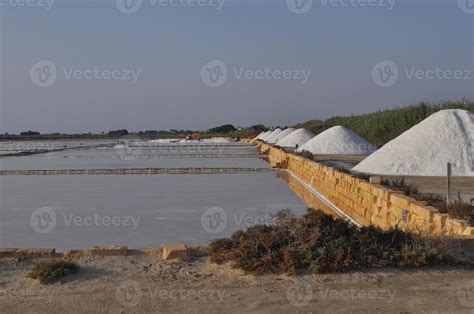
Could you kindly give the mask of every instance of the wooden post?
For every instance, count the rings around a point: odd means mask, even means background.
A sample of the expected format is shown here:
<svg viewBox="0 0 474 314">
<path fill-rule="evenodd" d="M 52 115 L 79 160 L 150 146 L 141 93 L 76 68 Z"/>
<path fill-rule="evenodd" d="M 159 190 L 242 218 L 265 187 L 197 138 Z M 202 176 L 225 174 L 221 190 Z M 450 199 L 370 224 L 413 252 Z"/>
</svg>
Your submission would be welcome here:
<svg viewBox="0 0 474 314">
<path fill-rule="evenodd" d="M 451 183 L 452 169 L 452 165 L 449 161 L 447 164 L 447 206 L 450 206 L 451 202 L 450 196 L 451 194 Z"/>
</svg>

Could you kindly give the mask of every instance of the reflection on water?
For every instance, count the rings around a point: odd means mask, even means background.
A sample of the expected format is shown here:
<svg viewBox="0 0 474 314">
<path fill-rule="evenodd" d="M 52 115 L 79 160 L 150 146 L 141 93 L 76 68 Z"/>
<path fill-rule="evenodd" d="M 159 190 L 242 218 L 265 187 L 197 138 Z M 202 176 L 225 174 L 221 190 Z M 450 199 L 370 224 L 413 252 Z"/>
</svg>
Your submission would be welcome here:
<svg viewBox="0 0 474 314">
<path fill-rule="evenodd" d="M 291 189 L 309 208 L 321 210 L 326 213 L 334 216 L 339 217 L 331 208 L 322 201 L 319 197 L 298 181 L 295 177 L 290 174 L 286 172 L 277 172 L 277 177 L 281 179 L 287 183 Z"/>
</svg>

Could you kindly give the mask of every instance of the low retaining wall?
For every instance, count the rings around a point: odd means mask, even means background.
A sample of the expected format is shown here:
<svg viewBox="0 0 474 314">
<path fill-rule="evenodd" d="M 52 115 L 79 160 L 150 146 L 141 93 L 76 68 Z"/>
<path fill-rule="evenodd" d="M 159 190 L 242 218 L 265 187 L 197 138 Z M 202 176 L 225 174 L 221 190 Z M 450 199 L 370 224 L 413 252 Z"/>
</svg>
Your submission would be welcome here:
<svg viewBox="0 0 474 314">
<path fill-rule="evenodd" d="M 159 247 L 153 248 L 135 249 L 131 250 L 122 245 L 105 245 L 93 246 L 87 249 L 81 250 L 67 250 L 62 253 L 56 253 L 55 248 L 0 248 L 0 259 L 16 258 L 21 260 L 56 258 L 78 258 L 86 256 L 103 256 L 101 257 L 114 256 L 143 255 L 155 256 L 166 260 L 180 258 L 185 258 L 190 251 L 195 252 L 200 252 L 206 249 L 205 248 L 197 245 L 173 244 L 164 244 Z"/>
<path fill-rule="evenodd" d="M 400 229 L 434 235 L 474 236 L 474 229 L 467 221 L 451 218 L 446 214 L 442 214 L 435 208 L 427 206 L 425 202 L 421 202 L 406 196 L 401 192 L 389 189 L 377 184 L 372 184 L 357 178 L 350 174 L 340 172 L 335 169 L 305 158 L 288 153 L 283 150 L 261 142 L 257 142 L 257 146 L 261 153 L 268 154 L 271 167 L 286 169 L 323 195 L 335 205 L 360 224 L 365 226 L 374 225 L 387 229 L 398 226 Z"/>
</svg>

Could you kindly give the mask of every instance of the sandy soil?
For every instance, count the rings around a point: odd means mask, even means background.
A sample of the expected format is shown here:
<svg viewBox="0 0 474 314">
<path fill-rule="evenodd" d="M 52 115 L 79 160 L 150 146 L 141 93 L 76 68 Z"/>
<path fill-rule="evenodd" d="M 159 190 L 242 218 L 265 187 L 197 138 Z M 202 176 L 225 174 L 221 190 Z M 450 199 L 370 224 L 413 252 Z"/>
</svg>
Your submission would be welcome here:
<svg viewBox="0 0 474 314">
<path fill-rule="evenodd" d="M 128 256 L 124 257 L 83 257 L 78 260 L 82 273 L 65 278 L 61 283 L 44 286 L 25 277 L 32 263 L 7 260 L 0 260 L 0 313 L 76 313 L 80 312 L 131 313 L 155 312 L 166 313 L 177 312 L 200 313 L 247 313 L 346 312 L 366 313 L 381 312 L 403 313 L 408 312 L 445 312 L 474 313 L 474 271 L 450 268 L 401 271 L 392 269 L 331 275 L 310 275 L 295 277 L 269 275 L 256 277 L 225 266 L 209 265 L 205 257 L 192 262 L 162 261 L 152 256 Z"/>
</svg>

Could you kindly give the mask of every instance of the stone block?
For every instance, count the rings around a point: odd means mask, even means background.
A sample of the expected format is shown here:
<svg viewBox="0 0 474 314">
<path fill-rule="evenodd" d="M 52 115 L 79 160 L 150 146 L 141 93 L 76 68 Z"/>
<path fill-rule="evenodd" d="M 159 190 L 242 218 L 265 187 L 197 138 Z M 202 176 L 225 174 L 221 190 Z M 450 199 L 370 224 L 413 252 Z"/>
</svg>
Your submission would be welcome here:
<svg viewBox="0 0 474 314">
<path fill-rule="evenodd" d="M 162 257 L 164 260 L 177 259 L 187 259 L 188 255 L 187 247 L 183 244 L 165 244 L 163 245 L 162 246 Z"/>
<path fill-rule="evenodd" d="M 127 247 L 126 246 L 116 245 L 110 245 L 108 246 L 94 246 L 89 248 L 88 251 L 88 255 L 103 256 L 126 256 L 128 251 Z"/>
<path fill-rule="evenodd" d="M 432 220 L 437 234 L 441 234 L 445 231 L 446 225 L 446 221 L 448 218 L 448 214 L 438 212 L 433 215 L 433 219 Z"/>
<path fill-rule="evenodd" d="M 393 194 L 390 199 L 390 202 L 396 206 L 407 210 L 410 208 L 410 204 L 416 202 L 415 200 L 411 198 L 401 194 Z"/>
<path fill-rule="evenodd" d="M 466 236 L 474 236 L 474 227 L 468 226 L 470 227 L 466 227 L 464 230 L 463 235 Z"/>
<path fill-rule="evenodd" d="M 362 181 L 358 184 L 358 188 L 362 190 L 362 191 L 369 192 L 370 194 L 371 190 L 371 185 L 369 183 Z"/>
<path fill-rule="evenodd" d="M 438 212 L 438 210 L 434 208 L 429 206 L 425 206 L 417 204 L 411 204 L 410 210 L 412 214 L 428 221 L 431 221 L 434 215 L 434 214 Z"/>
<path fill-rule="evenodd" d="M 20 248 L 16 250 L 15 255 L 18 258 L 26 258 L 24 259 L 33 258 L 50 258 L 55 256 L 55 249 L 53 248 Z"/>
<path fill-rule="evenodd" d="M 370 176 L 369 182 L 372 184 L 381 184 L 381 177 L 375 176 L 371 177 Z"/>
<path fill-rule="evenodd" d="M 15 248 L 0 248 L 0 258 L 12 258 L 16 257 L 16 251 L 19 249 Z"/>
</svg>

